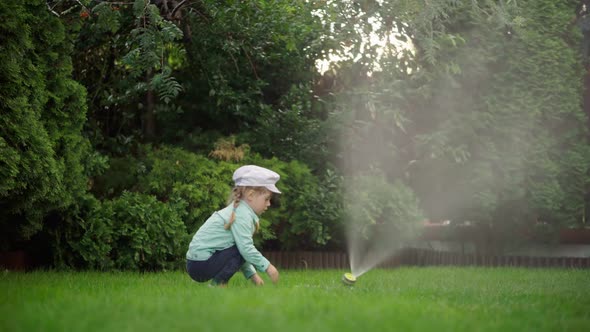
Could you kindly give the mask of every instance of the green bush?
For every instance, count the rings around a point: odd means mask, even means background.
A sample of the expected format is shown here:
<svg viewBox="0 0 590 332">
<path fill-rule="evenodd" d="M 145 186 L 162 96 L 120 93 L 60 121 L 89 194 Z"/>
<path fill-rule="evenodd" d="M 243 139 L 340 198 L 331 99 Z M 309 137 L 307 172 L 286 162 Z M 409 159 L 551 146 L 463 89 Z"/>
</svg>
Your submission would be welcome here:
<svg viewBox="0 0 590 332">
<path fill-rule="evenodd" d="M 145 172 L 145 165 L 143 161 L 132 156 L 126 156 L 122 157 L 116 157 L 110 158 L 109 163 L 108 170 L 103 174 L 95 177 L 93 183 L 92 192 L 100 199 L 107 199 L 120 196 L 125 190 L 133 191 L 137 184 L 139 175 Z"/>
<path fill-rule="evenodd" d="M 140 192 L 152 194 L 162 201 L 172 200 L 185 203 L 187 207 L 184 222 L 189 233 L 194 233 L 198 228 L 214 211 L 227 205 L 232 186 L 232 173 L 240 166 L 246 164 L 254 164 L 271 169 L 279 173 L 282 178 L 278 185 L 283 193 L 275 198 L 275 208 L 268 210 L 261 218 L 261 234 L 255 238 L 256 245 L 262 245 L 268 240 L 277 239 L 279 249 L 297 249 L 316 248 L 326 245 L 333 237 L 332 233 L 339 222 L 339 209 L 338 177 L 329 172 L 324 184 L 318 177 L 314 176 L 305 164 L 295 161 L 288 163 L 275 159 L 266 159 L 255 153 L 247 153 L 245 158 L 239 164 L 221 161 L 217 162 L 202 156 L 177 148 L 163 146 L 149 152 L 145 160 L 146 173 L 140 176 L 137 188 Z"/>
<path fill-rule="evenodd" d="M 255 238 L 255 244 L 274 249 L 312 249 L 342 243 L 340 177 L 330 170 L 322 177 L 315 176 L 305 164 L 297 161 L 286 163 L 275 158 L 266 159 L 255 153 L 247 152 L 245 158 L 239 164 L 222 161 L 215 161 L 204 156 L 178 148 L 166 146 L 156 147 L 144 146 L 139 149 L 146 152 L 137 158 L 129 157 L 112 159 L 110 169 L 95 182 L 100 196 L 107 198 L 126 190 L 152 196 L 160 202 L 177 211 L 185 226 L 185 232 L 192 235 L 213 212 L 226 206 L 231 193 L 233 172 L 239 167 L 246 164 L 254 164 L 274 170 L 282 176 L 278 185 L 283 193 L 273 198 L 273 208 L 269 209 L 261 218 L 261 232 Z M 109 236 L 102 228 L 109 228 L 107 220 L 117 220 L 109 210 L 110 203 L 105 201 L 102 210 L 94 216 L 92 230 L 100 233 L 88 234 L 88 238 Z M 92 252 L 103 252 L 105 248 L 94 248 L 89 244 L 83 249 Z M 86 258 L 86 262 L 97 268 L 106 268 L 109 264 L 98 264 Z M 182 246 L 188 245 L 188 239 Z"/>
<path fill-rule="evenodd" d="M 61 227 L 62 230 L 67 229 L 71 230 L 68 237 L 72 239 L 63 245 L 70 245 L 64 249 L 63 247 L 53 249 L 57 253 L 55 261 L 58 267 L 68 266 L 73 267 L 89 268 L 103 270 L 108 270 L 114 267 L 114 263 L 110 256 L 112 252 L 115 235 L 113 227 L 115 223 L 112 204 L 104 204 L 93 196 L 88 195 L 89 200 L 84 201 L 82 213 L 74 222 L 68 223 L 68 227 Z"/>
<path fill-rule="evenodd" d="M 214 211 L 226 206 L 231 190 L 233 171 L 239 166 L 224 162 L 216 162 L 203 156 L 195 154 L 179 148 L 163 146 L 149 152 L 144 160 L 146 169 L 144 174 L 139 176 L 137 189 L 141 192 L 154 195 L 161 201 L 167 202 L 171 200 L 186 203 L 186 215 L 183 220 L 189 233 L 195 231 Z"/>
<path fill-rule="evenodd" d="M 87 234 L 86 238 L 97 236 L 107 240 L 111 237 L 111 250 L 106 262 L 99 264 L 105 266 L 111 266 L 110 260 L 112 260 L 112 267 L 123 270 L 157 270 L 178 268 L 184 260 L 184 256 L 189 237 L 185 229 L 181 217 L 184 212 L 177 205 L 158 202 L 154 196 L 136 193 L 125 192 L 122 196 L 111 201 L 103 202 L 103 207 L 101 212 L 96 214 L 91 222 L 95 227 Z M 106 250 L 100 247 L 93 250 L 98 254 L 103 254 Z M 112 235 L 108 231 L 108 226 L 112 226 Z"/>
<path fill-rule="evenodd" d="M 212 212 L 226 205 L 231 189 L 231 175 L 237 166 L 222 162 L 218 163 L 203 156 L 178 148 L 163 146 L 153 148 L 147 144 L 138 149 L 142 151 L 137 157 L 128 156 L 111 159 L 108 171 L 104 174 L 96 178 L 93 192 L 100 198 L 112 198 L 120 196 L 124 191 L 136 192 L 153 195 L 161 202 L 176 202 L 186 205 L 186 210 L 183 220 L 189 232 L 195 231 L 200 225 Z"/>
<path fill-rule="evenodd" d="M 67 214 L 87 191 L 88 170 L 83 167 L 93 164 L 89 142 L 82 134 L 82 128 L 86 120 L 86 90 L 72 78 L 72 67 L 70 55 L 72 46 L 66 28 L 59 19 L 49 12 L 45 1 L 32 0 L 24 2 L 0 2 L 0 14 L 4 19 L 0 21 L 0 111 L 0 213 L 1 248 L 6 250 L 27 246 L 26 242 L 45 228 L 48 219 L 59 219 L 55 215 Z"/>
<path fill-rule="evenodd" d="M 244 162 L 272 169 L 281 175 L 281 179 L 277 185 L 283 194 L 275 197 L 274 208 L 270 209 L 262 216 L 262 220 L 270 225 L 270 229 L 262 237 L 266 239 L 277 238 L 278 242 L 275 249 L 296 250 L 319 248 L 327 245 L 333 240 L 337 243 L 341 238 L 335 233 L 341 223 L 340 179 L 332 172 L 327 172 L 325 178 L 319 178 L 311 173 L 310 169 L 304 164 L 298 161 L 284 162 L 275 158 L 265 159 L 258 155 L 252 153 Z"/>
<path fill-rule="evenodd" d="M 415 238 L 421 222 L 424 218 L 417 199 L 411 189 L 400 181 L 389 183 L 384 176 L 376 175 L 362 175 L 346 179 L 345 207 L 347 223 L 351 231 L 368 240 L 374 238 L 376 230 L 391 229 L 393 232 L 386 232 L 390 235 L 394 235 L 396 239 L 407 240 Z"/>
</svg>

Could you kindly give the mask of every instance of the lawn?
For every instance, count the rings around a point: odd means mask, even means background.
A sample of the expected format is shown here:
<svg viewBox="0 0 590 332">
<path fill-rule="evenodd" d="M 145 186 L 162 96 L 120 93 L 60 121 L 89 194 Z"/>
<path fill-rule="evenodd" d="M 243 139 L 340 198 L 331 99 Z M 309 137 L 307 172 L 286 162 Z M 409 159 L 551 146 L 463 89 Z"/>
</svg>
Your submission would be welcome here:
<svg viewBox="0 0 590 332">
<path fill-rule="evenodd" d="M 336 331 L 590 331 L 590 270 L 434 267 L 430 268 L 402 268 L 391 270 L 373 270 L 360 277 L 353 287 L 342 285 L 340 278 L 345 270 L 281 271 L 281 283 L 276 287 L 267 282 L 263 288 L 256 288 L 237 275 L 232 279 L 228 288 L 210 288 L 205 284 L 194 283 L 182 272 L 151 273 L 45 272 L 21 273 L 0 271 L 0 331 L 275 331 L 285 332 Z"/>
</svg>

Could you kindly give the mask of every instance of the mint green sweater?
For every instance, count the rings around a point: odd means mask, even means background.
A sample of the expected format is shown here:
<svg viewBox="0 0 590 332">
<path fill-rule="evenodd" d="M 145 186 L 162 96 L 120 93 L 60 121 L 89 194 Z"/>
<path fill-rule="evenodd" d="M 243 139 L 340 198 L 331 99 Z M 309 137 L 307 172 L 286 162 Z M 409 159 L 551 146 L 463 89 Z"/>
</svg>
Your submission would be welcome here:
<svg viewBox="0 0 590 332">
<path fill-rule="evenodd" d="M 241 201 L 236 210 L 236 217 L 234 222 L 229 230 L 224 229 L 224 225 L 229 222 L 233 208 L 233 203 L 221 210 L 214 212 L 198 230 L 193 237 L 186 255 L 186 259 L 197 261 L 203 261 L 208 259 L 217 251 L 236 245 L 245 262 L 242 266 L 241 269 L 245 277 L 249 278 L 256 273 L 254 269 L 264 273 L 271 263 L 255 248 L 253 241 L 253 235 L 259 218 L 246 202 Z"/>
</svg>

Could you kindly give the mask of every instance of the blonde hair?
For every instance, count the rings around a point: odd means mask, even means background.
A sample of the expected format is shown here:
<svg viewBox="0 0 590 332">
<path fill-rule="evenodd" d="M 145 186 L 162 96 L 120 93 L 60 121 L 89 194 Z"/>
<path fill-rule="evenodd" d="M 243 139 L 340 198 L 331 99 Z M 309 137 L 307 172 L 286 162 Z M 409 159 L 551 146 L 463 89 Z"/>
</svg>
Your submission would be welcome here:
<svg viewBox="0 0 590 332">
<path fill-rule="evenodd" d="M 235 212 L 240 202 L 248 193 L 252 191 L 258 194 L 264 194 L 270 191 L 267 188 L 263 187 L 241 186 L 237 186 L 233 188 L 230 198 L 229 203 L 233 202 L 233 210 L 229 222 L 224 225 L 225 230 L 229 230 L 236 218 Z M 254 232 L 255 233 L 259 231 L 259 223 L 256 223 L 256 228 Z"/>
</svg>

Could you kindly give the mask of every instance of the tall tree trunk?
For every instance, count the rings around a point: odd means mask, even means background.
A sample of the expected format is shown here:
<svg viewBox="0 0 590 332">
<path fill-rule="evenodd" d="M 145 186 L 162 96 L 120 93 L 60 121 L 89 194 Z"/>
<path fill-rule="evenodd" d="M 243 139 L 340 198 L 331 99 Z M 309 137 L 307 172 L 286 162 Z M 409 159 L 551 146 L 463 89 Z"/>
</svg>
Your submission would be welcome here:
<svg viewBox="0 0 590 332">
<path fill-rule="evenodd" d="M 584 95 L 583 105 L 584 111 L 587 116 L 587 125 L 589 130 L 589 134 L 588 141 L 590 141 L 590 65 L 586 65 L 586 74 L 584 78 L 584 91 L 583 95 Z M 590 225 L 590 186 L 586 188 L 585 208 L 584 219 L 583 221 L 586 226 Z"/>
<path fill-rule="evenodd" d="M 154 92 L 152 89 L 148 89 L 145 100 L 145 105 L 143 117 L 144 119 L 144 126 L 143 130 L 144 138 L 147 142 L 153 141 L 156 135 L 156 122 L 154 110 L 155 107 Z M 151 69 L 147 74 L 146 81 L 150 82 L 153 77 Z"/>
<path fill-rule="evenodd" d="M 588 126 L 590 130 L 590 65 L 588 65 L 586 69 L 586 74 L 584 78 L 584 103 L 583 101 L 584 110 L 588 118 Z"/>
</svg>

